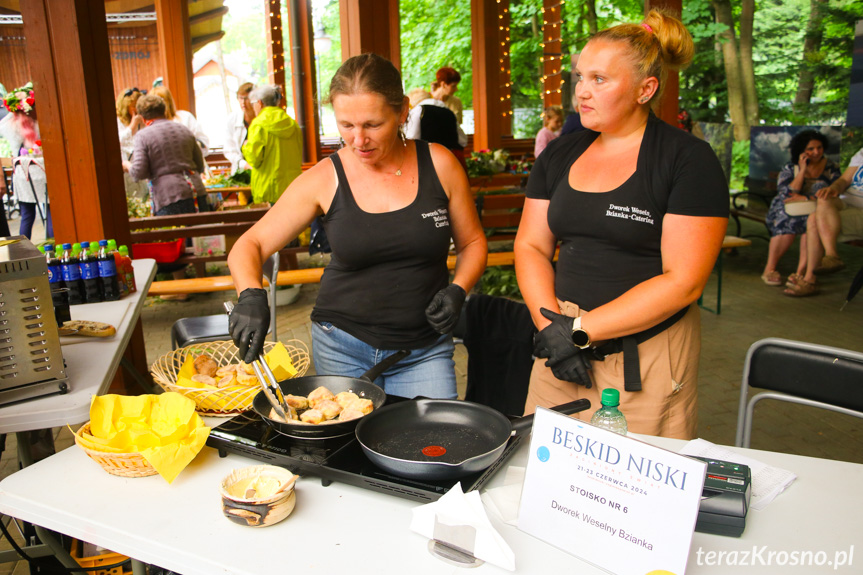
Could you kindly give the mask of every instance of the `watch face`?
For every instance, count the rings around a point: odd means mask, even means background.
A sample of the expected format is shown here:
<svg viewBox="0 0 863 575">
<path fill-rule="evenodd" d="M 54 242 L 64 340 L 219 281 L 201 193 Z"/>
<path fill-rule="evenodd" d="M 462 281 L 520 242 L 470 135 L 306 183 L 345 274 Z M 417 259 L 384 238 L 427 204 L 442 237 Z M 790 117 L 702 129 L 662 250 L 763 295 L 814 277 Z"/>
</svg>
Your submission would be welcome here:
<svg viewBox="0 0 863 575">
<path fill-rule="evenodd" d="M 589 336 L 586 331 L 580 329 L 572 332 L 571 337 L 573 344 L 578 347 L 583 348 L 589 345 L 590 341 Z"/>
</svg>

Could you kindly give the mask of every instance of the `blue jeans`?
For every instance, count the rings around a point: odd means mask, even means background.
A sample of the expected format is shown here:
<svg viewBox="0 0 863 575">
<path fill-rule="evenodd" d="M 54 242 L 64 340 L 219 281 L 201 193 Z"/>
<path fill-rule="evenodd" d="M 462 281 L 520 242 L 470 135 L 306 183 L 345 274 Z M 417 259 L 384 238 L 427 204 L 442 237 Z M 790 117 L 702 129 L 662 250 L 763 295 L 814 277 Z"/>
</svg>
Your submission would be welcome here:
<svg viewBox="0 0 863 575">
<path fill-rule="evenodd" d="M 420 396 L 450 399 L 458 398 L 453 358 L 454 346 L 451 335 L 444 335 L 429 347 L 411 350 L 411 354 L 384 372 L 373 382 L 389 394 L 409 398 Z M 328 322 L 312 322 L 313 360 L 317 374 L 359 377 L 372 367 L 397 351 L 377 349 L 363 342 Z"/>
<path fill-rule="evenodd" d="M 19 202 L 21 221 L 19 227 L 19 234 L 31 239 L 32 229 L 36 217 L 37 204 L 29 202 Z M 53 229 L 49 203 L 45 206 L 46 212 L 46 238 L 53 238 Z"/>
</svg>

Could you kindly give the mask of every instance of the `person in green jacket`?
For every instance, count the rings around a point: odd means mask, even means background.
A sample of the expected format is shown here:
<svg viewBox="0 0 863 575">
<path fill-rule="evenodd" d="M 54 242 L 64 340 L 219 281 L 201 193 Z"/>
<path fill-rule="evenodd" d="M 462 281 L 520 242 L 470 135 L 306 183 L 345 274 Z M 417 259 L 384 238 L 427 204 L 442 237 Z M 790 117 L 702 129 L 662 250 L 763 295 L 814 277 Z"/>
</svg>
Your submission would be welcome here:
<svg viewBox="0 0 863 575">
<path fill-rule="evenodd" d="M 257 116 L 249 126 L 246 143 L 242 147 L 243 155 L 252 169 L 251 183 L 253 203 L 269 202 L 275 203 L 291 182 L 301 174 L 302 154 L 302 135 L 298 124 L 279 105 L 282 97 L 278 87 L 271 85 L 263 85 L 252 90 L 248 96 Z"/>
</svg>

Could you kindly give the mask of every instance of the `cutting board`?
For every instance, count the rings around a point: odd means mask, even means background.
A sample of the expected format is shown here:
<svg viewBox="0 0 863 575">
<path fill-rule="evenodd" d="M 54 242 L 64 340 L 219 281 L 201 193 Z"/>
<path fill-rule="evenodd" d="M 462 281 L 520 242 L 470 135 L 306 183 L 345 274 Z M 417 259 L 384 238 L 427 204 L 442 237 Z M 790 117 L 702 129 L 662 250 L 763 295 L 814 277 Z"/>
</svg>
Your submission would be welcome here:
<svg viewBox="0 0 863 575">
<path fill-rule="evenodd" d="M 118 328 L 129 312 L 132 302 L 128 300 L 119 300 L 117 301 L 71 306 L 70 311 L 73 320 L 84 320 L 101 322 L 106 323 Z M 64 346 L 91 341 L 112 340 L 116 335 L 106 338 L 91 337 L 74 335 L 60 337 L 60 344 Z"/>
</svg>

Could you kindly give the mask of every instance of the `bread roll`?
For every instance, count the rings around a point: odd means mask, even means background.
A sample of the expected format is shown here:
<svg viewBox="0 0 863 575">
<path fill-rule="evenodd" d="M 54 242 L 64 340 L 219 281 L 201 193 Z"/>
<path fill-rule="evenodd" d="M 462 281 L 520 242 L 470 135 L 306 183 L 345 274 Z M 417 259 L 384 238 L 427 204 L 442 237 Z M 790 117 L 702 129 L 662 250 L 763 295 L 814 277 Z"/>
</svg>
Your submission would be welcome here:
<svg viewBox="0 0 863 575">
<path fill-rule="evenodd" d="M 211 376 L 202 374 L 196 374 L 191 377 L 192 381 L 216 387 L 217 383 L 217 380 Z"/>
<path fill-rule="evenodd" d="M 213 358 L 207 354 L 200 354 L 194 361 L 194 368 L 197 374 L 212 376 L 216 375 L 219 367 Z"/>
<path fill-rule="evenodd" d="M 316 410 L 321 412 L 326 420 L 334 419 L 342 411 L 342 407 L 334 400 L 322 400 L 315 407 Z"/>
<path fill-rule="evenodd" d="M 308 401 L 311 408 L 315 408 L 319 402 L 327 400 L 335 400 L 334 394 L 327 388 L 322 386 L 312 391 L 308 396 Z"/>
<path fill-rule="evenodd" d="M 299 416 L 301 421 L 308 423 L 314 424 L 318 424 L 324 421 L 324 417 L 322 413 L 315 409 L 309 409 L 303 413 Z"/>
<path fill-rule="evenodd" d="M 360 398 L 358 395 L 352 392 L 348 391 L 344 391 L 339 393 L 335 395 L 335 401 L 343 408 L 345 407 L 353 401 Z"/>
<path fill-rule="evenodd" d="M 308 398 L 301 396 L 296 396 L 289 394 L 285 396 L 286 403 L 293 408 L 297 410 L 304 410 L 309 408 Z"/>
</svg>

